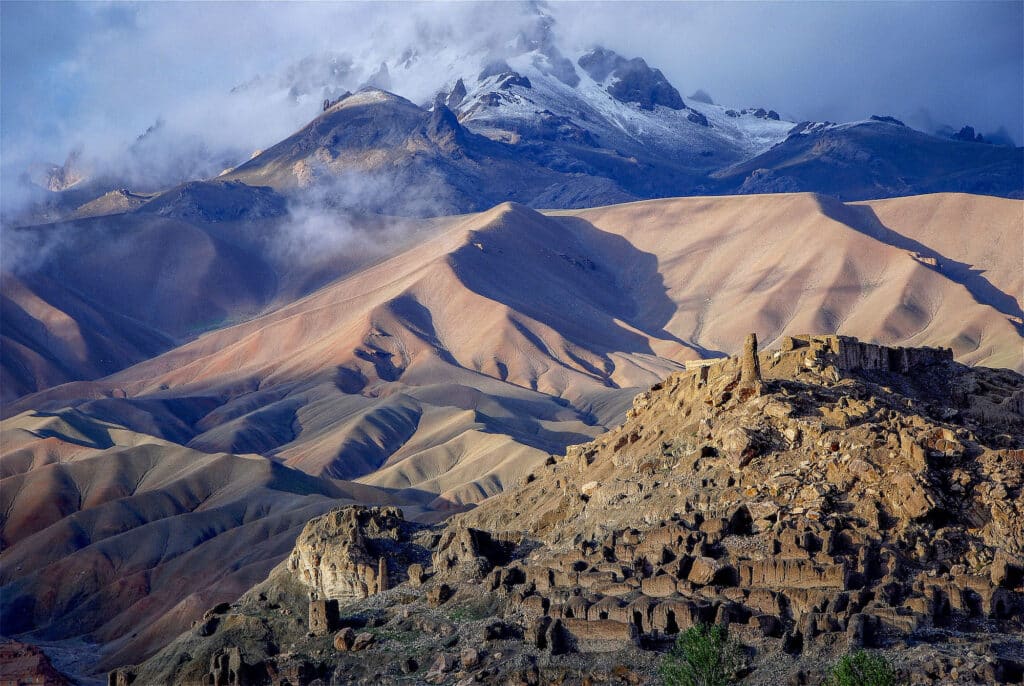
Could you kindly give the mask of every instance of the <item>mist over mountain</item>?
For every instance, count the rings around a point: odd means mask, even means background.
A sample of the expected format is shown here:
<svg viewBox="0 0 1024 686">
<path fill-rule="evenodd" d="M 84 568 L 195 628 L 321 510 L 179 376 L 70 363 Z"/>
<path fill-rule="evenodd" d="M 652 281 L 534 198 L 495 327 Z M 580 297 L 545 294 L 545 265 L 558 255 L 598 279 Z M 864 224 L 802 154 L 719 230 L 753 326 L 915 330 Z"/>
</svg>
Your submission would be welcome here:
<svg viewBox="0 0 1024 686">
<path fill-rule="evenodd" d="M 574 57 L 600 44 L 630 59 L 641 57 L 664 74 L 665 82 L 681 93 L 705 87 L 733 108 L 773 109 L 792 122 L 861 120 L 872 114 L 892 115 L 926 132 L 971 125 L 989 141 L 1021 140 L 1019 38 L 1012 30 L 1018 7 L 1002 4 L 947 5 L 942 14 L 908 6 L 805 8 L 771 4 L 716 8 L 699 4 L 679 5 L 602 5 L 600 13 L 584 3 L 546 5 L 535 3 L 401 5 L 399 12 L 386 5 L 300 5 L 283 12 L 271 6 L 191 8 L 173 12 L 161 5 L 67 6 L 58 22 L 55 8 L 4 7 L 4 194 L 7 213 L 26 202 L 51 203 L 20 180 L 30 164 L 59 163 L 73 150 L 103 192 L 122 186 L 145 192 L 214 174 L 281 140 L 310 120 L 324 101 L 372 84 L 427 107 L 439 91 L 452 89 L 458 79 L 480 73 L 467 64 L 493 64 L 530 51 L 552 55 L 550 69 L 570 71 Z M 748 39 L 764 23 L 787 28 L 785 44 Z M 990 41 L 984 55 L 967 40 L 963 26 L 973 26 Z M 897 88 L 873 78 L 902 59 Z M 22 49 L 33 36 L 46 37 L 50 50 Z M 187 24 L 190 44 L 182 44 L 180 27 Z M 881 25 L 905 27 L 899 37 Z M 27 67 L 46 78 L 26 79 Z M 836 51 L 832 36 L 847 48 Z"/>
</svg>

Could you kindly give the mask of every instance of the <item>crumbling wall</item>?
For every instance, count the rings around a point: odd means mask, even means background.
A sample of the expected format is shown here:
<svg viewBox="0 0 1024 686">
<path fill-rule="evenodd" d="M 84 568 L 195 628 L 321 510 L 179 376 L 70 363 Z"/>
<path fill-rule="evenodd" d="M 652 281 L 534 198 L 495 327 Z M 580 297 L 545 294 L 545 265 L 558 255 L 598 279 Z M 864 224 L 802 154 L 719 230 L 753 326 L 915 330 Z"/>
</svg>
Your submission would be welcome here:
<svg viewBox="0 0 1024 686">
<path fill-rule="evenodd" d="M 843 370 L 874 370 L 907 373 L 915 368 L 953 361 L 953 351 L 948 348 L 918 347 L 914 348 L 892 347 L 863 342 L 851 337 L 836 335 L 797 335 L 783 341 L 782 350 L 791 350 L 804 347 L 809 348 L 808 357 L 814 359 L 828 358 L 828 362 Z"/>
</svg>

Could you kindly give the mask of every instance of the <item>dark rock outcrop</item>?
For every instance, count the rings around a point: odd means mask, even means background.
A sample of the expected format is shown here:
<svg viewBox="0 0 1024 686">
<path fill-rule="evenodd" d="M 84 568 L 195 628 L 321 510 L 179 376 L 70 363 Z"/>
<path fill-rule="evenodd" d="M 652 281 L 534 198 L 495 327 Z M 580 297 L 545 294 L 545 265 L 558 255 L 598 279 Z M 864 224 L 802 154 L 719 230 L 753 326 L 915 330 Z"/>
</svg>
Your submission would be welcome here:
<svg viewBox="0 0 1024 686">
<path fill-rule="evenodd" d="M 456 109 L 460 105 L 467 94 L 467 91 L 463 79 L 459 78 L 452 89 L 450 93 L 448 93 L 445 99 L 445 103 L 449 109 Z"/>
<path fill-rule="evenodd" d="M 964 125 L 959 131 L 952 135 L 953 140 L 982 143 L 986 142 L 984 138 L 980 133 L 976 133 L 974 128 L 969 125 Z"/>
<path fill-rule="evenodd" d="M 588 52 L 579 58 L 578 63 L 594 80 L 600 83 L 607 83 L 607 90 L 614 97 L 622 102 L 638 104 L 642 109 L 652 109 L 659 105 L 677 110 L 683 109 L 685 104 L 679 93 L 664 76 L 660 70 L 649 67 L 642 58 L 627 59 L 610 50 L 599 47 Z"/>
<path fill-rule="evenodd" d="M 871 115 L 870 119 L 874 121 L 893 124 L 899 126 L 906 126 L 904 122 L 894 117 L 890 116 Z"/>
</svg>

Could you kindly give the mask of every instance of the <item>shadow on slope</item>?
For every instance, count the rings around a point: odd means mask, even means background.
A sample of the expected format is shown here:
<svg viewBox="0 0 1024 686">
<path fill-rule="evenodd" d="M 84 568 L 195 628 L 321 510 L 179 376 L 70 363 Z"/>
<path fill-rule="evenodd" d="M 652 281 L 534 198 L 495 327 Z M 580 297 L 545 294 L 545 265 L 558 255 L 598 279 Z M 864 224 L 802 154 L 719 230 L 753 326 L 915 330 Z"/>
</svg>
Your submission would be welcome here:
<svg viewBox="0 0 1024 686">
<path fill-rule="evenodd" d="M 467 243 L 452 253 L 449 262 L 465 287 L 551 328 L 566 340 L 604 358 L 604 370 L 590 370 L 611 385 L 610 372 L 613 366 L 609 353 L 638 353 L 655 355 L 650 339 L 668 341 L 710 358 L 719 354 L 688 343 L 663 329 L 677 309 L 658 270 L 657 256 L 639 250 L 623 237 L 599 229 L 587 221 L 577 217 L 547 217 L 521 205 L 509 204 L 507 210 L 485 229 L 475 232 Z M 521 320 L 512 324 L 541 351 L 547 350 L 547 344 Z"/>
<path fill-rule="evenodd" d="M 372 502 L 409 507 L 407 515 L 417 516 L 438 494 L 382 488 L 316 477 L 263 458 L 204 453 L 100 423 L 72 410 L 57 416 L 24 414 L 4 424 L 4 446 L 16 440 L 24 446 L 0 455 L 0 506 L 5 514 L 0 531 L 0 629 L 6 634 L 32 633 L 34 639 L 63 640 L 78 637 L 105 645 L 102 657 L 116 665 L 149 654 L 186 627 L 212 604 L 232 600 L 263 576 L 288 553 L 299 530 L 311 518 L 343 503 Z M 96 448 L 67 460 L 21 470 L 24 455 L 60 439 L 80 444 L 80 435 L 93 436 Z M 24 441 L 40 425 L 52 427 L 46 438 Z"/>
<path fill-rule="evenodd" d="M 984 276 L 983 270 L 975 269 L 973 265 L 955 260 L 922 243 L 899 233 L 884 224 L 870 205 L 849 205 L 827 197 L 816 196 L 819 206 L 825 215 L 887 245 L 909 252 L 920 262 L 932 267 L 948 278 L 963 285 L 977 302 L 991 306 L 1006 316 L 1019 334 L 1024 335 L 1024 311 L 1015 296 L 999 289 Z"/>
</svg>

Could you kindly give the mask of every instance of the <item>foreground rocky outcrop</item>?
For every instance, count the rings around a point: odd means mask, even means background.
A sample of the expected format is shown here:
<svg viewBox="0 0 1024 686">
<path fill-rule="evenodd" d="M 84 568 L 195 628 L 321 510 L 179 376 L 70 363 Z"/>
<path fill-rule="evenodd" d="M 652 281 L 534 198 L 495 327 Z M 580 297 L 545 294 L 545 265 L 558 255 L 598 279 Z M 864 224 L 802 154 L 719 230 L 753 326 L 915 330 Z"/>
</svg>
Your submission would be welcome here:
<svg viewBox="0 0 1024 686">
<path fill-rule="evenodd" d="M 289 558 L 236 604 L 214 608 L 202 622 L 144 664 L 111 673 L 111 683 L 254 684 L 371 683 L 640 683 L 652 681 L 658 661 L 680 631 L 700 622 L 722 623 L 744 647 L 743 683 L 818 683 L 835 658 L 860 646 L 885 651 L 907 683 L 1015 683 L 1024 679 L 1024 531 L 1021 490 L 1024 479 L 1024 378 L 1011 371 L 959 366 L 946 349 L 886 348 L 835 335 L 785 338 L 781 350 L 759 354 L 751 336 L 742 355 L 679 372 L 637 398 L 623 426 L 550 460 L 521 483 L 437 529 L 405 523 L 395 508 L 347 508 L 310 522 Z"/>
<path fill-rule="evenodd" d="M 35 646 L 0 637 L 0 685 L 7 686 L 69 686 L 71 682 L 65 676 L 55 669 L 45 653 Z"/>
</svg>

